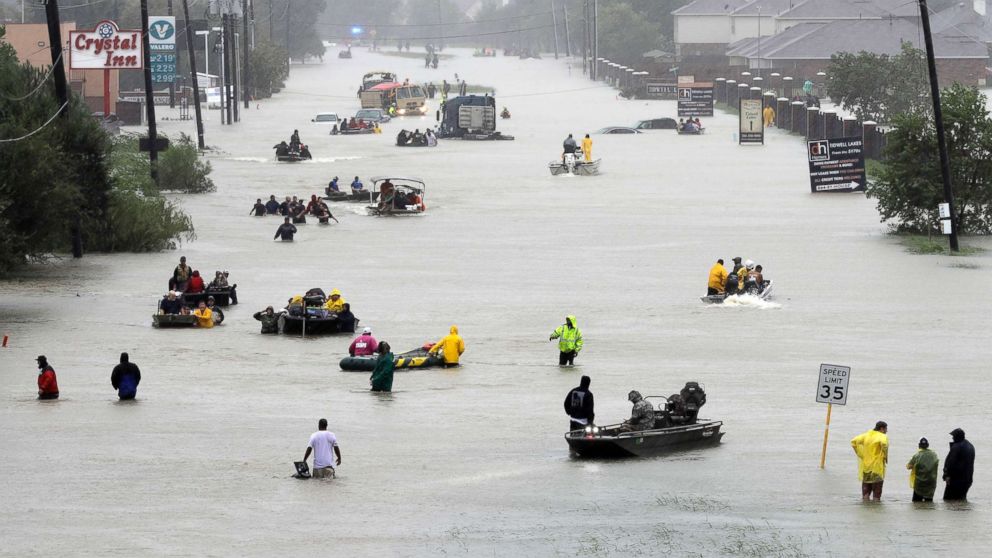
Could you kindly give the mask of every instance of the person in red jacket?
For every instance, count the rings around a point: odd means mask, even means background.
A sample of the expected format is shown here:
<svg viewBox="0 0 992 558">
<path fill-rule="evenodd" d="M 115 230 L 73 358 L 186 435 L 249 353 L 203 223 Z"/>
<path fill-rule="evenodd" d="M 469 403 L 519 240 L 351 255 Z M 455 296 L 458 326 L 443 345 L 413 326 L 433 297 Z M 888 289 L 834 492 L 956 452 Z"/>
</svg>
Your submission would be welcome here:
<svg viewBox="0 0 992 558">
<path fill-rule="evenodd" d="M 59 390 L 56 375 L 54 369 L 48 364 L 46 356 L 37 356 L 37 363 L 40 371 L 38 378 L 38 395 L 39 399 L 57 399 L 59 396 Z"/>
<path fill-rule="evenodd" d="M 195 270 L 187 284 L 186 292 L 193 294 L 201 293 L 204 292 L 205 288 L 204 282 L 198 270 Z"/>
</svg>

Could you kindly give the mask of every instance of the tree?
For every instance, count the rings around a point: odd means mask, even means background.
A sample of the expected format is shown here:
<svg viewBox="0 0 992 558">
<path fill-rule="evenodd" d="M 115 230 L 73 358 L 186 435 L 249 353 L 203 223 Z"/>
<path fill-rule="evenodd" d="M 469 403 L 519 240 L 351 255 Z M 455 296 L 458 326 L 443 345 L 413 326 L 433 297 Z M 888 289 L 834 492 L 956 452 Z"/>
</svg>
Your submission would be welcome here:
<svg viewBox="0 0 992 558">
<path fill-rule="evenodd" d="M 259 41 L 249 55 L 249 64 L 251 68 L 252 80 L 255 86 L 255 98 L 266 98 L 282 89 L 289 73 L 288 58 L 285 49 L 267 41 Z"/>
<path fill-rule="evenodd" d="M 660 24 L 646 19 L 625 1 L 600 2 L 598 13 L 599 56 L 631 66 L 643 63 L 643 53 L 663 46 L 661 28 Z"/>
<path fill-rule="evenodd" d="M 894 229 L 909 232 L 937 232 L 939 224 L 937 207 L 944 199 L 935 128 L 931 117 L 925 111 L 917 110 L 909 113 L 896 116 L 893 121 L 895 128 L 888 135 L 885 164 L 875 182 L 869 184 L 867 196 L 876 199 L 882 222 L 894 221 Z M 992 234 L 992 121 L 986 108 L 986 97 L 976 89 L 956 84 L 941 92 L 941 103 L 944 119 L 955 202 L 955 218 L 960 234 Z"/>
<path fill-rule="evenodd" d="M 903 42 L 901 53 L 895 56 L 883 55 L 863 51 L 857 54 L 845 53 L 833 54 L 827 73 L 827 93 L 830 98 L 854 114 L 859 120 L 889 123 L 896 115 L 927 110 L 929 102 L 929 84 L 925 69 L 926 65 L 924 53 L 907 42 Z"/>
</svg>

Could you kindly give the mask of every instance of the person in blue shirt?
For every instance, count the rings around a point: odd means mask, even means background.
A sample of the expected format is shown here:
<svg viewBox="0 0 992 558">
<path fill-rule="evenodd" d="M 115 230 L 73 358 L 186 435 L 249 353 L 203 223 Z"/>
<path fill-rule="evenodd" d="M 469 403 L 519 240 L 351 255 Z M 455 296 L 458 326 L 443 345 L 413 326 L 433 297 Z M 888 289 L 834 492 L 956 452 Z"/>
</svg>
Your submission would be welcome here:
<svg viewBox="0 0 992 558">
<path fill-rule="evenodd" d="M 363 185 L 358 176 L 355 176 L 354 180 L 351 184 L 352 193 L 355 194 L 359 193 L 363 191 Z"/>
<path fill-rule="evenodd" d="M 339 179 L 336 175 L 328 184 L 328 193 L 333 192 L 340 192 L 338 184 Z"/>
<path fill-rule="evenodd" d="M 270 199 L 266 202 L 265 207 L 267 214 L 277 214 L 279 211 L 280 205 L 278 201 L 276 200 L 274 195 L 270 195 Z"/>
<path fill-rule="evenodd" d="M 129 357 L 127 352 L 122 352 L 120 358 L 120 364 L 113 369 L 111 379 L 112 386 L 116 389 L 121 400 L 130 400 L 135 398 L 137 387 L 141 379 L 141 374 L 139 368 L 134 364 L 129 362 Z"/>
</svg>

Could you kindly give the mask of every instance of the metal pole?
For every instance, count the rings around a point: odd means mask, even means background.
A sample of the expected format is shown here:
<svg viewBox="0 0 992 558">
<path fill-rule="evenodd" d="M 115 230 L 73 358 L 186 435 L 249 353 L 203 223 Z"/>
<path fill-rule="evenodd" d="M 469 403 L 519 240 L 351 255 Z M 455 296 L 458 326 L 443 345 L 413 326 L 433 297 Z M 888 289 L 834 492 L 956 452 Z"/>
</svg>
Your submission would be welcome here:
<svg viewBox="0 0 992 558">
<path fill-rule="evenodd" d="M 828 402 L 828 408 L 825 427 L 824 437 L 821 455 L 820 466 L 821 469 L 824 469 L 825 465 L 825 459 L 828 441 L 830 420 L 831 420 L 832 404 Z"/>
<path fill-rule="evenodd" d="M 232 81 L 232 103 L 234 122 L 240 122 L 239 100 L 240 88 L 240 67 L 239 58 L 240 50 L 239 35 L 233 31 L 237 28 L 237 16 L 232 15 L 230 21 L 231 27 L 228 33 L 231 37 L 231 43 L 232 49 L 231 53 Z"/>
<path fill-rule="evenodd" d="M 940 95 L 928 9 L 926 0 L 919 0 L 923 33 L 925 42 L 931 92 L 933 105 L 938 146 L 945 201 L 949 206 L 951 231 L 949 237 L 950 250 L 955 252 L 959 250 L 957 232 L 958 228 L 955 217 L 950 171 L 942 112 L 940 101 Z"/>
<path fill-rule="evenodd" d="M 589 0 L 584 0 L 583 5 L 583 26 L 582 49 L 583 69 L 583 73 L 587 73 L 587 59 L 589 39 Z"/>
<path fill-rule="evenodd" d="M 571 57 L 571 44 L 570 39 L 568 18 L 567 9 L 567 2 L 562 2 L 563 12 L 564 27 L 565 37 L 565 45 L 566 57 Z"/>
<path fill-rule="evenodd" d="M 60 108 L 60 115 L 64 120 L 68 118 L 70 111 L 68 106 L 69 100 L 67 78 L 63 59 L 64 53 L 62 47 L 63 43 L 61 38 L 60 17 L 57 0 L 48 0 L 45 4 L 49 41 L 50 52 L 53 68 L 53 78 L 56 97 Z M 80 216 L 77 210 L 71 229 L 71 240 L 73 258 L 79 258 L 83 256 Z M 22 21 L 23 19 L 23 3 L 22 5 Z"/>
<path fill-rule="evenodd" d="M 757 32 L 757 64 L 756 73 L 760 78 L 760 67 L 761 63 L 760 60 L 761 38 L 761 6 L 758 6 Z"/>
<path fill-rule="evenodd" d="M 157 152 L 157 127 L 155 115 L 154 96 L 151 71 L 148 20 L 148 0 L 141 0 L 140 4 L 144 73 L 146 108 L 148 123 L 149 154 L 151 177 L 154 183 L 158 185 Z"/>
<path fill-rule="evenodd" d="M 551 0 L 551 9 L 554 31 L 554 42 L 555 50 L 554 52 L 556 61 L 559 57 L 559 46 L 558 35 L 557 18 L 555 9 L 554 0 Z"/>
<path fill-rule="evenodd" d="M 437 9 L 438 31 L 438 42 L 437 49 L 440 50 L 442 49 L 442 38 L 443 34 L 442 21 L 442 13 L 441 0 L 437 0 Z"/>
<path fill-rule="evenodd" d="M 169 84 L 169 96 L 170 108 L 175 108 L 176 104 L 175 95 L 176 90 L 175 83 L 175 73 L 173 79 Z M 173 0 L 168 0 L 167 5 L 167 16 L 174 16 L 173 9 Z M 178 45 L 176 46 L 177 62 L 178 67 Z"/>
<path fill-rule="evenodd" d="M 198 146 L 201 151 L 205 149 L 203 124 L 202 120 L 196 64 L 194 45 L 194 33 L 190 26 L 190 22 L 188 6 L 188 0 L 182 0 L 184 14 L 186 39 L 191 72 L 194 99 L 193 99 L 196 121 Z"/>
<path fill-rule="evenodd" d="M 242 47 L 243 57 L 244 85 L 242 92 L 244 103 L 244 109 L 250 108 L 250 102 L 248 93 L 251 80 L 251 68 L 249 58 L 249 15 L 248 0 L 242 0 L 243 12 L 243 43 Z"/>
<path fill-rule="evenodd" d="M 285 26 L 285 42 L 287 53 L 288 58 L 291 64 L 292 57 L 290 47 L 290 26 L 292 11 L 292 0 L 287 0 L 287 6 Z"/>
</svg>

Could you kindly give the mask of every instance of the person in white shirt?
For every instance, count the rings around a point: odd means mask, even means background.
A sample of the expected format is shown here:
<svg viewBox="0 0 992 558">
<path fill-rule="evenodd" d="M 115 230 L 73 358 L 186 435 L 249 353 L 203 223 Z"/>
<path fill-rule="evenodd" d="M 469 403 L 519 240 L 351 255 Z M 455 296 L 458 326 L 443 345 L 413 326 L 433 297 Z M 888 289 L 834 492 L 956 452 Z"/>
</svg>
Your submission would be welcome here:
<svg viewBox="0 0 992 558">
<path fill-rule="evenodd" d="M 313 451 L 314 459 L 312 473 L 313 478 L 335 477 L 335 467 L 341 463 L 341 454 L 335 435 L 327 430 L 327 419 L 321 418 L 318 424 L 318 431 L 313 433 L 310 438 L 303 461 L 306 462 Z M 332 447 L 337 459 L 332 458 Z"/>
</svg>

